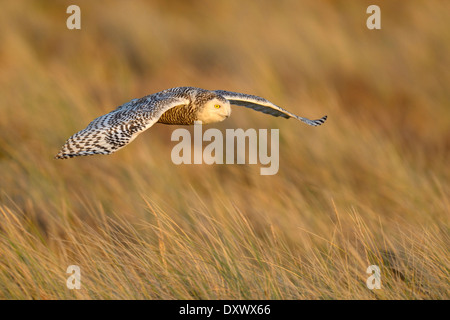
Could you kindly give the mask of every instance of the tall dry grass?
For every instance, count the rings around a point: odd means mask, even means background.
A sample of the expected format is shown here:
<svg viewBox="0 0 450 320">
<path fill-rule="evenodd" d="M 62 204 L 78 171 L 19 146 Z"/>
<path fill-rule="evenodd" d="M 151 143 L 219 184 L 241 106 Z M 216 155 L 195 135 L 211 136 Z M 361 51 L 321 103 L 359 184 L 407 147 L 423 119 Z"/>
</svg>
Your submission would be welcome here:
<svg viewBox="0 0 450 320">
<path fill-rule="evenodd" d="M 82 12 L 82 30 L 66 30 L 66 2 L 22 1 L 4 2 L 0 15 L 0 299 L 432 299 L 449 299 L 449 231 L 450 79 L 450 4 L 442 1 L 378 2 L 382 10 L 382 30 L 370 32 L 365 26 L 367 1 L 241 1 L 207 2 L 79 1 Z M 181 85 L 255 93 L 305 117 L 316 118 L 328 113 L 329 120 L 317 129 L 234 106 L 232 118 L 211 128 L 280 128 L 280 170 L 276 176 L 261 176 L 257 165 L 174 165 L 170 160 L 172 126 L 156 125 L 117 154 L 57 161 L 52 158 L 66 139 L 96 117 L 133 98 Z M 66 289 L 66 267 L 73 264 L 81 266 L 81 290 Z M 382 290 L 369 290 L 366 286 L 368 265 L 380 265 Z"/>
</svg>

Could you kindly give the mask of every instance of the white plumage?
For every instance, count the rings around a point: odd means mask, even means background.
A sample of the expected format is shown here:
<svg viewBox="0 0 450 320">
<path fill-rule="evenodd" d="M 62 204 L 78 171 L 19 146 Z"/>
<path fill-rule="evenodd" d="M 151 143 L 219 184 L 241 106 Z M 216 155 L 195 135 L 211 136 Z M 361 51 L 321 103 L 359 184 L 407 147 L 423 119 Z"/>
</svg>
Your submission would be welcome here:
<svg viewBox="0 0 450 320">
<path fill-rule="evenodd" d="M 79 156 L 99 154 L 110 154 L 120 149 L 135 139 L 138 134 L 147 129 L 157 122 L 167 124 L 190 125 L 197 121 L 204 123 L 212 123 L 221 121 L 230 116 L 231 112 L 230 104 L 247 107 L 277 117 L 294 118 L 312 126 L 319 126 L 327 119 L 327 115 L 317 120 L 310 120 L 296 115 L 287 111 L 265 99 L 257 96 L 220 90 L 213 91 L 192 87 L 179 87 L 169 89 L 138 99 L 134 99 L 126 103 L 109 113 L 95 119 L 84 129 L 76 133 L 68 139 L 55 158 L 64 159 Z"/>
</svg>

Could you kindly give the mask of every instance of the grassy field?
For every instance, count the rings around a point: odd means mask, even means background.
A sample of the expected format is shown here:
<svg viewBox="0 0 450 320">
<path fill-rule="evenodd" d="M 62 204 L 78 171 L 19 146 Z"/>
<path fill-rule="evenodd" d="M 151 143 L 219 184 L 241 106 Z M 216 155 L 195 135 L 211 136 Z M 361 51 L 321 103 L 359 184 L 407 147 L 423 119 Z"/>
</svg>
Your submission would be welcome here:
<svg viewBox="0 0 450 320">
<path fill-rule="evenodd" d="M 179 2 L 77 1 L 82 15 L 81 30 L 66 29 L 67 9 L 70 1 L 10 1 L 2 3 L 0 22 L 0 299 L 450 299 L 450 18 L 449 1 L 232 1 Z M 236 106 L 230 119 L 207 128 L 280 129 L 280 170 L 275 176 L 260 176 L 258 165 L 174 165 L 171 160 L 171 133 L 176 127 L 157 124 L 125 148 L 110 156 L 81 157 L 63 161 L 52 159 L 67 138 L 94 119 L 129 100 L 172 87 L 187 85 L 257 94 L 297 114 L 314 119 L 328 114 L 328 121 L 316 129 L 295 121 L 272 117 Z M 382 30 L 366 29 L 366 7 L 378 3 L 381 7 Z M 368 265 L 380 266 L 382 289 L 370 291 L 366 285 Z M 81 267 L 81 290 L 69 290 L 66 286 L 68 265 Z"/>
</svg>

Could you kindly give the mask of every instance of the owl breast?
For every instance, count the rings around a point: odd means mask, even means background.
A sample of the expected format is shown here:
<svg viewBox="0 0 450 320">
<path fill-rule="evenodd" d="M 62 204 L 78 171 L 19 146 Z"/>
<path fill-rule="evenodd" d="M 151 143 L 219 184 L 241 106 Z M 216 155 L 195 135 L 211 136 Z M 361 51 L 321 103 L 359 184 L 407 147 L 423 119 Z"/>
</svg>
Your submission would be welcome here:
<svg viewBox="0 0 450 320">
<path fill-rule="evenodd" d="M 167 111 L 159 118 L 158 123 L 177 125 L 190 125 L 194 124 L 194 121 L 197 120 L 196 115 L 195 109 L 190 106 L 184 105 L 178 106 L 172 108 Z"/>
</svg>

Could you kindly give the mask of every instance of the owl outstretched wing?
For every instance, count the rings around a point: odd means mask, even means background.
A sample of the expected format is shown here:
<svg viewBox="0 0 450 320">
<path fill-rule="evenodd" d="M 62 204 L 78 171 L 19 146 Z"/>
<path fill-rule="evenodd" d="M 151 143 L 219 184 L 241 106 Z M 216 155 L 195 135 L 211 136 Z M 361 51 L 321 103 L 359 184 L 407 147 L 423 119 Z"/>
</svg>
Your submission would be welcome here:
<svg viewBox="0 0 450 320">
<path fill-rule="evenodd" d="M 82 156 L 98 154 L 110 154 L 120 149 L 135 139 L 140 133 L 149 128 L 156 123 L 163 113 L 176 106 L 185 105 L 189 103 L 189 99 L 168 94 L 166 95 L 151 95 L 138 99 L 134 99 L 126 103 L 109 113 L 101 116 L 95 119 L 84 129 L 76 133 L 68 139 L 54 159 L 64 159 L 78 156 Z"/>
<path fill-rule="evenodd" d="M 261 97 L 257 96 L 240 93 L 233 92 L 220 90 L 215 90 L 214 92 L 228 100 L 232 104 L 249 108 L 277 117 L 281 116 L 282 117 L 287 119 L 294 118 L 312 126 L 317 126 L 323 124 L 327 118 L 327 115 L 319 119 L 313 120 L 298 116 L 280 107 Z"/>
</svg>

